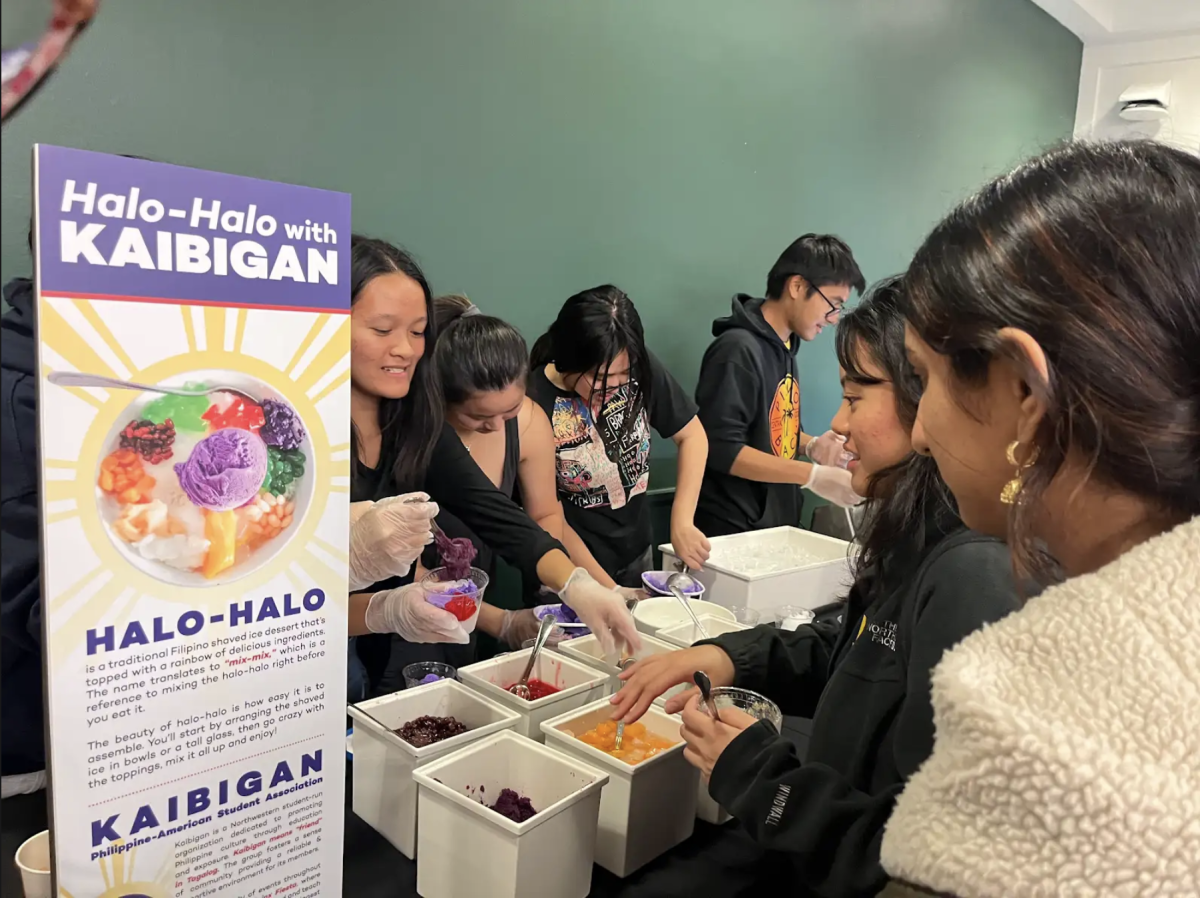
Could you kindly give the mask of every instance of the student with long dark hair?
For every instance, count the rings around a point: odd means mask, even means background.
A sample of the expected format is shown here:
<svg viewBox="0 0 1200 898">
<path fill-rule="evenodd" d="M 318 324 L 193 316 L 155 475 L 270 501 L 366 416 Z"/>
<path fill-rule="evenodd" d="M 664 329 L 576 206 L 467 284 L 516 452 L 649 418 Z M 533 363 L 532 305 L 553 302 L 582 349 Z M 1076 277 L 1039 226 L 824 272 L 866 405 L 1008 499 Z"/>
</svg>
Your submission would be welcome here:
<svg viewBox="0 0 1200 898">
<path fill-rule="evenodd" d="M 682 711 L 687 757 L 708 779 L 711 796 L 732 813 L 759 849 L 747 854 L 748 869 L 716 869 L 698 862 L 687 869 L 666 871 L 706 885 L 703 894 L 732 894 L 747 884 L 786 881 L 793 893 L 872 897 L 887 881 L 879 862 L 879 842 L 896 797 L 932 749 L 934 735 L 930 673 L 945 650 L 969 633 L 1009 612 L 1017 602 L 1008 555 L 1002 543 L 965 529 L 932 460 L 913 453 L 910 435 L 921 391 L 904 357 L 904 325 L 899 309 L 900 278 L 884 280 L 839 325 L 836 345 L 845 397 L 832 425 L 845 439 L 855 491 L 869 500 L 854 581 L 840 628 L 818 623 L 789 631 L 763 626 L 701 642 L 691 649 L 651 656 L 622 675 L 626 685 L 614 699 L 616 715 L 632 721 L 658 696 L 704 669 L 714 684 L 755 689 L 777 702 L 785 713 L 813 718 L 808 755 L 801 763 L 792 744 L 769 726 L 733 709 L 722 709 L 719 723 L 698 709 L 695 690 L 668 700 L 668 712 Z"/>
<path fill-rule="evenodd" d="M 935 673 L 937 737 L 932 756 L 906 787 L 887 826 L 881 852 L 886 870 L 914 887 L 893 885 L 886 894 L 952 894 L 968 898 L 1025 895 L 1200 895 L 1200 390 L 1200 157 L 1147 141 L 1115 144 L 1074 143 L 1034 159 L 984 187 L 937 225 L 915 256 L 904 295 L 909 356 L 923 386 L 913 445 L 935 461 L 969 526 L 1007 540 L 1018 571 L 1046 587 L 1017 613 L 971 637 L 947 654 Z"/>
<path fill-rule="evenodd" d="M 578 293 L 566 300 L 551 326 L 532 348 L 529 393 L 551 420 L 556 448 L 558 493 L 570 528 L 564 532 L 569 551 L 586 548 L 619 585 L 636 589 L 652 562 L 652 537 L 647 494 L 652 429 L 678 446 L 677 481 L 671 516 L 671 540 L 679 557 L 692 568 L 701 568 L 711 548 L 693 521 L 707 454 L 707 441 L 693 402 L 646 346 L 641 320 L 629 296 L 608 284 Z"/>
<path fill-rule="evenodd" d="M 448 295 L 435 298 L 434 307 L 439 336 L 433 359 L 441 383 L 447 421 L 471 457 L 497 489 L 523 507 L 530 518 L 552 536 L 565 543 L 563 510 L 556 493 L 554 438 L 546 413 L 525 394 L 530 359 L 526 342 L 517 329 L 501 319 L 484 313 L 464 295 Z M 485 604 L 479 619 L 479 628 L 515 647 L 536 634 L 538 623 L 531 610 L 507 611 Z M 493 553 L 470 528 L 445 511 L 438 523 L 449 535 L 470 537 L 480 550 L 475 564 L 491 573 L 494 569 Z M 608 588 L 616 585 L 576 537 L 573 542 L 572 560 Z"/>
<path fill-rule="evenodd" d="M 557 592 L 605 643 L 617 636 L 631 645 L 640 642 L 622 596 L 598 584 L 568 557 L 560 544 L 490 483 L 444 420 L 442 396 L 435 369 L 421 360 L 437 339 L 432 294 L 423 272 L 409 254 L 385 242 L 356 235 L 352 239 L 351 290 L 352 501 L 377 501 L 421 490 L 438 505 L 424 503 L 430 515 L 443 505 L 498 553 L 530 576 Z M 351 633 L 396 631 L 387 615 L 372 612 L 406 607 L 395 598 L 402 592 L 420 591 L 420 586 L 394 579 L 375 584 L 351 604 Z M 374 681 L 404 661 L 442 659 L 446 650 L 439 645 L 420 645 L 400 640 L 391 650 L 371 652 L 360 640 L 359 647 Z"/>
</svg>

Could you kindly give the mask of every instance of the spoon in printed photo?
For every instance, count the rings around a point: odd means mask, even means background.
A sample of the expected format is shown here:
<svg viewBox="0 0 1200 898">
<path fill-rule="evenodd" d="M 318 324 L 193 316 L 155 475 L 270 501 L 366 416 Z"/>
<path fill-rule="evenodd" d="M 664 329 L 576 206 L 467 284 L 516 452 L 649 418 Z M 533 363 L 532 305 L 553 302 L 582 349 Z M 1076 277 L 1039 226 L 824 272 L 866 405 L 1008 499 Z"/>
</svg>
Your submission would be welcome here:
<svg viewBox="0 0 1200 898">
<path fill-rule="evenodd" d="M 263 401 L 253 396 L 241 389 L 225 385 L 220 385 L 197 387 L 178 387 L 159 385 L 151 385 L 98 375 L 75 372 L 57 371 L 48 374 L 47 378 L 50 383 L 64 387 L 96 387 L 143 391 L 187 397 L 207 396 L 218 393 L 226 393 L 238 396 L 257 405 Z"/>
</svg>

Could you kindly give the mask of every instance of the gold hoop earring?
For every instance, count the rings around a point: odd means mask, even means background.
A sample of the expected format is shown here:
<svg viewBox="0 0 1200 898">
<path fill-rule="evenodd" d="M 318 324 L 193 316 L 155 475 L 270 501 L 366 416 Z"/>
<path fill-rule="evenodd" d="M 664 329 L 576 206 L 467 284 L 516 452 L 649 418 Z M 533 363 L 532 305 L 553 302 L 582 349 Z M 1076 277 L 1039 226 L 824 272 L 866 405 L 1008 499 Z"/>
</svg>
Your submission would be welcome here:
<svg viewBox="0 0 1200 898">
<path fill-rule="evenodd" d="M 1038 455 L 1038 448 L 1034 446 L 1029 458 L 1024 464 L 1020 463 L 1016 457 L 1016 450 L 1021 446 L 1020 441 L 1015 440 L 1006 447 L 1006 461 L 1015 468 L 1014 477 L 1008 481 L 1003 488 L 1000 495 L 1000 501 L 1006 505 L 1016 504 L 1023 485 L 1023 472 L 1037 461 Z"/>
</svg>

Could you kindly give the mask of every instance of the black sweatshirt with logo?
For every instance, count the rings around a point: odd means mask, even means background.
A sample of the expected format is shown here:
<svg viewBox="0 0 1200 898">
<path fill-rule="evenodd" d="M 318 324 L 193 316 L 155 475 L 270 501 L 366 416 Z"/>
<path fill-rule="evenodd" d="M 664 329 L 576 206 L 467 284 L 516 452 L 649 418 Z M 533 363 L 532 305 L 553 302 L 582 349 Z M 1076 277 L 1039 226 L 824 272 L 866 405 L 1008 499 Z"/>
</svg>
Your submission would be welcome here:
<svg viewBox="0 0 1200 898">
<path fill-rule="evenodd" d="M 932 752 L 934 732 L 930 676 L 944 652 L 972 632 L 1014 610 L 1018 601 L 1007 547 L 958 524 L 928 546 L 913 573 L 890 585 L 869 568 L 852 588 L 842 626 L 810 625 L 791 632 L 759 627 L 710 640 L 732 657 L 736 670 L 736 685 L 763 693 L 778 703 L 785 714 L 813 718 L 812 733 L 806 759 L 800 762 L 793 746 L 764 722 L 749 727 L 723 750 L 712 773 L 709 792 L 765 849 L 786 853 L 793 861 L 800 893 L 843 898 L 875 895 L 888 881 L 878 859 L 884 826 L 904 783 Z"/>
<path fill-rule="evenodd" d="M 799 523 L 802 504 L 801 488 L 793 484 L 756 482 L 735 476 L 729 472 L 741 449 L 745 446 L 789 460 L 799 457 L 800 422 L 800 394 L 795 357 L 800 340 L 794 335 L 785 343 L 762 316 L 763 299 L 740 294 L 733 298 L 730 316 L 715 320 L 711 329 L 715 338 L 703 357 L 695 395 L 700 417 L 709 441 L 707 468 L 697 504 L 695 523 L 709 537 Z"/>
</svg>

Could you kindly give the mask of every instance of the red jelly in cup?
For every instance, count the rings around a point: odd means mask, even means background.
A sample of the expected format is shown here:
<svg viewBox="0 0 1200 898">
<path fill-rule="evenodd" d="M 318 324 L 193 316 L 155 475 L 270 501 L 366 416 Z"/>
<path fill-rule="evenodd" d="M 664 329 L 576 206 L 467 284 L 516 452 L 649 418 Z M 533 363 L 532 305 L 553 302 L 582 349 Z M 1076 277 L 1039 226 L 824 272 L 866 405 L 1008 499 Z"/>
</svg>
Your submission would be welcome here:
<svg viewBox="0 0 1200 898">
<path fill-rule="evenodd" d="M 429 572 L 420 582 L 426 592 L 426 601 L 453 614 L 463 625 L 467 632 L 473 630 L 483 596 L 489 581 L 488 575 L 483 570 L 473 567 L 469 568 L 467 577 L 454 579 L 446 567 L 441 567 Z"/>
</svg>

